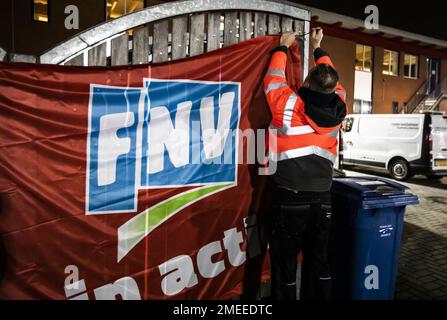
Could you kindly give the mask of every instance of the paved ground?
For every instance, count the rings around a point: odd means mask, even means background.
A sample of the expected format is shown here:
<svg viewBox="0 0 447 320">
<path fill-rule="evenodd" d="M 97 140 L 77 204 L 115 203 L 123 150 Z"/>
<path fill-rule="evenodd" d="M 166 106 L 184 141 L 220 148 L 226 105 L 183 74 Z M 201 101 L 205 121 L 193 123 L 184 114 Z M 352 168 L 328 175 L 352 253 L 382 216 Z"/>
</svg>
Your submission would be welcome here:
<svg viewBox="0 0 447 320">
<path fill-rule="evenodd" d="M 417 176 L 404 184 L 410 188 L 412 192 L 418 195 L 420 199 L 420 204 L 416 206 L 409 206 L 406 211 L 404 231 L 400 256 L 396 290 L 396 300 L 407 299 L 415 300 L 426 299 L 447 300 L 447 178 L 437 181 L 431 181 L 421 176 Z M 385 175 L 372 171 L 358 171 L 354 167 L 355 171 L 345 171 L 349 175 L 360 175 L 365 174 L 389 178 Z"/>
</svg>

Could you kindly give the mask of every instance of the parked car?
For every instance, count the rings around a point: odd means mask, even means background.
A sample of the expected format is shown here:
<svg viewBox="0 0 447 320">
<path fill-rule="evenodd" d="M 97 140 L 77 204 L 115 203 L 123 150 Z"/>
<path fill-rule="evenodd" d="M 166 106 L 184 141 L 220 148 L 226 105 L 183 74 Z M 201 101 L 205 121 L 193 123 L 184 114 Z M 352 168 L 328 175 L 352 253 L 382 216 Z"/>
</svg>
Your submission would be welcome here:
<svg viewBox="0 0 447 320">
<path fill-rule="evenodd" d="M 357 114 L 347 116 L 343 124 L 343 165 L 354 165 L 360 167 L 376 168 L 388 171 L 392 178 L 399 180 L 405 180 L 416 174 L 422 174 L 431 179 L 437 179 L 447 175 L 447 118 L 440 112 L 417 114 L 380 114 L 375 115 Z"/>
</svg>

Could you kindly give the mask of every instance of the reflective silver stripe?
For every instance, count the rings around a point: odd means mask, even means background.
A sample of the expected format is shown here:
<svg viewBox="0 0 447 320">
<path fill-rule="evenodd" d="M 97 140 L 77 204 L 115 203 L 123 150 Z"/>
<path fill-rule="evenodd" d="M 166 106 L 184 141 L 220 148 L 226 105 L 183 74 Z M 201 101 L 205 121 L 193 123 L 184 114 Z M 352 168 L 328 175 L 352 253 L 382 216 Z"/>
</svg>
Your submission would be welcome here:
<svg viewBox="0 0 447 320">
<path fill-rule="evenodd" d="M 277 188 L 281 188 L 292 192 L 296 194 L 300 193 L 296 190 L 280 185 L 277 185 Z"/>
<path fill-rule="evenodd" d="M 315 146 L 310 146 L 306 147 L 289 150 L 279 153 L 275 153 L 271 151 L 269 153 L 269 160 L 278 161 L 289 160 L 287 159 L 297 158 L 305 156 L 314 154 L 326 159 L 334 163 L 336 159 L 336 155 L 335 155 L 328 151 L 322 148 Z"/>
<path fill-rule="evenodd" d="M 339 134 L 339 130 L 338 128 L 333 131 L 325 135 L 335 138 L 337 138 Z"/>
<path fill-rule="evenodd" d="M 269 69 L 266 75 L 274 75 L 279 76 L 285 78 L 285 74 L 282 70 L 276 69 L 271 69 L 270 71 Z"/>
<path fill-rule="evenodd" d="M 284 82 L 275 82 L 277 83 L 272 83 L 268 85 L 268 86 L 265 90 L 265 95 L 266 95 L 272 90 L 273 90 L 288 86 L 288 84 Z"/>
<path fill-rule="evenodd" d="M 292 92 L 289 97 L 286 104 L 284 111 L 283 118 L 283 126 L 287 127 L 291 127 L 291 124 L 294 107 L 297 101 L 297 95 L 293 92 Z"/>
<path fill-rule="evenodd" d="M 278 135 L 299 135 L 312 133 L 316 132 L 312 129 L 312 127 L 308 125 L 303 126 L 291 127 L 284 126 L 281 128 L 276 127 L 271 125 L 268 130 L 276 130 Z"/>
<path fill-rule="evenodd" d="M 346 98 L 346 92 L 345 92 L 342 90 L 336 89 L 335 92 L 336 94 L 341 95 L 345 100 Z"/>
<path fill-rule="evenodd" d="M 326 277 L 328 278 L 319 278 L 319 280 L 329 280 L 333 279 L 330 277 Z"/>
</svg>

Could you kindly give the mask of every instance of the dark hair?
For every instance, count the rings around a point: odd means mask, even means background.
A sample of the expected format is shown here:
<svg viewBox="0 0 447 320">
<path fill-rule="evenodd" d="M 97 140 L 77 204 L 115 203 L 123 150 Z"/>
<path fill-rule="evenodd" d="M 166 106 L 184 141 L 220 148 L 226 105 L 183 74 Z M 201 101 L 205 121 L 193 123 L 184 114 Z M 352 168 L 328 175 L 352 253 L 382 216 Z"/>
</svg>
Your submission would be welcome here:
<svg viewBox="0 0 447 320">
<path fill-rule="evenodd" d="M 308 77 L 309 83 L 309 88 L 312 90 L 324 93 L 332 93 L 334 90 L 339 80 L 339 77 L 337 72 L 334 68 L 327 64 L 319 64 L 311 70 Z"/>
</svg>

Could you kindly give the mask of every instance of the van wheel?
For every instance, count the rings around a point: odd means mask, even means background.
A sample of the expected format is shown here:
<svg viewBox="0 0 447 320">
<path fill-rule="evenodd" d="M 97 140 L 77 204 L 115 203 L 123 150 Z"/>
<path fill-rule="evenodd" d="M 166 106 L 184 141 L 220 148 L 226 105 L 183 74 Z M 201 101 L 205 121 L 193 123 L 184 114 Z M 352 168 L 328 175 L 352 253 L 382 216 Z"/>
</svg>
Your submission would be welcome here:
<svg viewBox="0 0 447 320">
<path fill-rule="evenodd" d="M 392 178 L 396 180 L 403 181 L 409 179 L 412 175 L 408 164 L 406 160 L 400 159 L 396 159 L 390 164 L 389 168 L 389 172 Z"/>
</svg>

